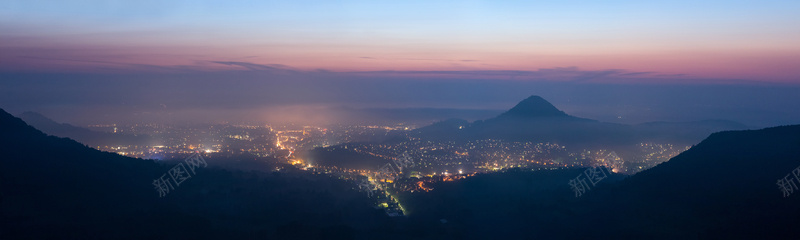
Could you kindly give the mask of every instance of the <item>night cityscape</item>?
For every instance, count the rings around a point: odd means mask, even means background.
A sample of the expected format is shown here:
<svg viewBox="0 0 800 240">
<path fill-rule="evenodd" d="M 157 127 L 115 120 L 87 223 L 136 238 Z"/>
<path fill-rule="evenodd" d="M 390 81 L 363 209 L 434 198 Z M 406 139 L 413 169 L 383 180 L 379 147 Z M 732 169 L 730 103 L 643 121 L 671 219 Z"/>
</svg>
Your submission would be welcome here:
<svg viewBox="0 0 800 240">
<path fill-rule="evenodd" d="M 0 3 L 0 239 L 614 239 L 800 239 L 800 139 L 800 1 L 577 1 L 555 2 L 507 1 L 240 1 L 10 0 Z"/>
</svg>

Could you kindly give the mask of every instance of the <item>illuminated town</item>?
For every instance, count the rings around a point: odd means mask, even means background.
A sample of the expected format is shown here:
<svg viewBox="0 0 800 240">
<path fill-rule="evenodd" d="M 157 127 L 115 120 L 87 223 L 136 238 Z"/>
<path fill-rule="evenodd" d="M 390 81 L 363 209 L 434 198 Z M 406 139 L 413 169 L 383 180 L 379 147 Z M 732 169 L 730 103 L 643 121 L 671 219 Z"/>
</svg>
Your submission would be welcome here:
<svg viewBox="0 0 800 240">
<path fill-rule="evenodd" d="M 640 143 L 624 154 L 606 149 L 574 149 L 554 143 L 514 142 L 498 140 L 483 140 L 460 142 L 442 142 L 428 141 L 412 137 L 408 134 L 415 128 L 401 124 L 390 126 L 294 126 L 214 124 L 176 127 L 167 125 L 141 124 L 124 126 L 115 125 L 91 125 L 93 129 L 122 134 L 150 135 L 155 140 L 149 145 L 105 146 L 92 146 L 98 149 L 133 157 L 164 160 L 180 158 L 199 150 L 211 158 L 226 159 L 245 156 L 290 164 L 299 169 L 334 175 L 339 178 L 355 181 L 361 177 L 375 178 L 378 169 L 383 163 L 377 162 L 359 167 L 348 167 L 320 159 L 308 159 L 309 151 L 328 153 L 347 152 L 389 161 L 393 161 L 403 154 L 407 154 L 413 161 L 414 167 L 398 174 L 398 178 L 388 181 L 395 191 L 430 191 L 434 182 L 451 181 L 483 173 L 501 171 L 512 168 L 531 169 L 547 169 L 604 166 L 616 173 L 632 174 L 652 167 L 690 148 L 670 144 Z M 384 184 L 386 179 L 373 179 Z"/>
</svg>

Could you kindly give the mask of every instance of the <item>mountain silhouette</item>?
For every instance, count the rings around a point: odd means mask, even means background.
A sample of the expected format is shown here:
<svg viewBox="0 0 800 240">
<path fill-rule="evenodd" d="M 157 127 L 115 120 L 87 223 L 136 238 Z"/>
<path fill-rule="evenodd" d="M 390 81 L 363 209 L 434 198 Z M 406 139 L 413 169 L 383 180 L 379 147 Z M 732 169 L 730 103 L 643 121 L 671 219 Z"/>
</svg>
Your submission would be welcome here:
<svg viewBox="0 0 800 240">
<path fill-rule="evenodd" d="M 527 98 L 518 103 L 518 104 L 498 117 L 503 118 L 525 118 L 548 117 L 571 117 L 562 111 L 558 109 L 550 103 L 541 97 L 535 95 Z"/>
<path fill-rule="evenodd" d="M 709 203 L 729 198 L 739 199 L 754 198 L 773 198 L 777 199 L 781 197 L 775 182 L 800 166 L 800 125 L 794 125 L 752 130 L 716 132 L 695 146 L 664 163 L 635 175 L 624 181 L 625 189 L 645 195 L 655 197 L 683 198 L 683 200 Z M 713 197 L 705 199 L 698 198 L 696 194 L 705 195 L 712 193 Z"/>
<path fill-rule="evenodd" d="M 102 152 L 88 147 L 71 139 L 50 136 L 30 126 L 20 119 L 15 117 L 0 109 L 0 152 L 1 175 L 0 190 L 2 211 L 3 230 L 10 236 L 27 236 L 33 238 L 50 238 L 58 236 L 65 237 L 69 234 L 78 234 L 74 239 L 84 235 L 79 232 L 94 228 L 86 225 L 95 225 L 105 222 L 116 222 L 120 220 L 113 217 L 115 214 L 128 215 L 140 210 L 148 203 L 152 203 L 152 188 L 149 184 L 152 178 L 165 170 L 162 166 L 152 161 L 128 158 L 114 153 Z M 99 214 L 91 218 L 87 214 Z M 124 207 L 115 208 L 109 207 L 115 205 Z"/>
<path fill-rule="evenodd" d="M 70 138 L 90 146 L 142 145 L 159 145 L 150 136 L 144 135 L 118 134 L 93 131 L 89 129 L 80 127 L 65 123 L 59 123 L 39 113 L 27 111 L 22 113 L 17 116 L 24 121 L 37 129 L 54 136 Z"/>
<path fill-rule="evenodd" d="M 47 135 L 0 109 L 0 187 L 0 238 L 7 239 L 248 239 L 256 238 L 275 239 L 351 239 L 355 231 L 348 224 L 368 229 L 376 228 L 388 218 L 383 211 L 372 209 L 370 201 L 348 183 L 322 176 L 288 170 L 276 173 L 243 172 L 212 168 L 197 168 L 195 174 L 163 197 L 159 196 L 153 185 L 154 180 L 164 175 L 180 162 L 161 162 L 131 158 L 90 148 L 71 139 Z"/>
<path fill-rule="evenodd" d="M 431 221 L 445 217 L 449 221 L 461 224 L 452 226 L 474 238 L 541 239 L 800 239 L 800 231 L 797 227 L 800 211 L 800 189 L 795 189 L 793 193 L 785 197 L 775 182 L 788 176 L 800 185 L 793 172 L 800 168 L 800 124 L 756 130 L 718 132 L 711 135 L 689 150 L 655 167 L 623 179 L 618 175 L 610 174 L 596 185 L 588 183 L 591 188 L 582 196 L 577 198 L 568 183 L 585 174 L 584 169 L 520 170 L 488 174 L 454 182 L 443 182 L 434 186 L 434 191 L 411 196 L 405 205 L 412 212 L 419 212 Z M 514 231 L 483 231 L 479 229 L 517 229 Z"/>
<path fill-rule="evenodd" d="M 634 135 L 630 126 L 619 124 L 607 123 L 571 116 L 558 109 L 546 100 L 538 96 L 532 96 L 520 102 L 512 108 L 496 117 L 485 120 L 481 120 L 466 124 L 464 120 L 457 120 L 453 119 L 438 123 L 418 129 L 414 132 L 415 136 L 428 139 L 452 141 L 466 141 L 482 139 L 499 139 L 513 141 L 552 142 L 575 146 L 589 146 L 603 143 L 607 145 L 618 144 L 631 144 L 635 142 Z"/>
<path fill-rule="evenodd" d="M 641 142 L 663 142 L 690 145 L 698 142 L 710 134 L 717 131 L 746 129 L 746 126 L 728 121 L 707 121 L 676 123 L 661 122 L 632 125 L 602 122 L 595 120 L 572 116 L 562 111 L 541 97 L 533 95 L 523 100 L 507 111 L 494 118 L 469 123 L 464 120 L 452 119 L 417 129 L 412 133 L 413 136 L 431 140 L 458 141 L 466 141 L 484 139 L 498 139 L 512 141 L 553 142 L 572 147 L 610 147 L 631 146 Z"/>
<path fill-rule="evenodd" d="M 646 211 L 649 217 L 638 222 L 671 227 L 684 234 L 701 238 L 736 239 L 754 239 L 768 236 L 772 239 L 797 239 L 800 233 L 797 227 L 797 215 L 800 211 L 800 191 L 785 197 L 775 182 L 787 176 L 794 179 L 792 172 L 800 166 L 800 124 L 755 130 L 715 132 L 700 143 L 666 162 L 625 179 L 616 188 L 600 191 L 594 200 L 606 207 L 606 211 L 599 208 L 592 214 L 634 215 Z M 619 217 L 621 221 L 632 222 Z"/>
</svg>

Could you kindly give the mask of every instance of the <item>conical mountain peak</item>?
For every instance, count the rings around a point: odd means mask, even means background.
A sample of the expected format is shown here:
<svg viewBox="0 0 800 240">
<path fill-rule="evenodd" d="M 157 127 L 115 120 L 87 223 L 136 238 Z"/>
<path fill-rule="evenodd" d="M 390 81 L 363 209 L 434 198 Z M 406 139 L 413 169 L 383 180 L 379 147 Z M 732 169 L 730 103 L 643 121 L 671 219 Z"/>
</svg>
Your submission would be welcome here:
<svg viewBox="0 0 800 240">
<path fill-rule="evenodd" d="M 534 95 L 520 102 L 514 107 L 508 111 L 502 114 L 501 116 L 512 117 L 524 117 L 528 118 L 533 117 L 563 117 L 570 116 L 558 109 L 546 100 L 539 96 Z"/>
</svg>

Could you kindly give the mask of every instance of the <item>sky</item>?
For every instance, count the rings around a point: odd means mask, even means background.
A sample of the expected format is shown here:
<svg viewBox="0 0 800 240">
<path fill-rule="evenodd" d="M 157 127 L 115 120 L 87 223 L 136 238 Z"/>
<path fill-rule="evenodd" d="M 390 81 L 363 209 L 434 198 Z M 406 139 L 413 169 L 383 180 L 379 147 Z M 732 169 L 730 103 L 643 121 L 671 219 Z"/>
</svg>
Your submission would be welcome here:
<svg viewBox="0 0 800 240">
<path fill-rule="evenodd" d="M 194 112 L 208 108 L 227 111 L 299 106 L 310 107 L 430 107 L 484 109 L 506 109 L 529 95 L 542 95 L 561 108 L 600 120 L 630 122 L 724 118 L 756 125 L 794 124 L 800 115 L 791 105 L 797 100 L 800 75 L 800 1 L 366 1 L 93 1 L 3 0 L 0 7 L 0 107 L 12 111 L 38 110 L 66 121 L 90 122 L 100 112 L 126 119 L 126 114 L 161 111 L 167 106 L 175 111 Z"/>
<path fill-rule="evenodd" d="M 130 65 L 144 64 L 165 67 L 192 67 L 205 70 L 236 69 L 216 62 L 244 62 L 258 64 L 278 64 L 302 70 L 354 71 L 531 70 L 564 67 L 576 67 L 586 70 L 623 69 L 638 72 L 656 72 L 664 74 L 687 74 L 695 77 L 744 79 L 761 81 L 800 82 L 800 5 L 797 1 L 394 1 L 71 1 L 5 0 L 0 6 L 0 22 L 3 71 L 75 71 L 142 70 Z"/>
</svg>

